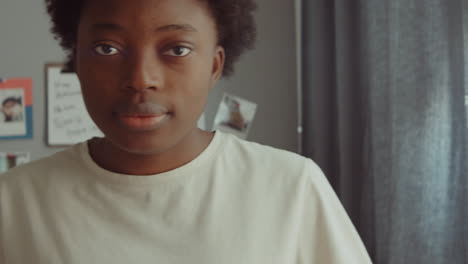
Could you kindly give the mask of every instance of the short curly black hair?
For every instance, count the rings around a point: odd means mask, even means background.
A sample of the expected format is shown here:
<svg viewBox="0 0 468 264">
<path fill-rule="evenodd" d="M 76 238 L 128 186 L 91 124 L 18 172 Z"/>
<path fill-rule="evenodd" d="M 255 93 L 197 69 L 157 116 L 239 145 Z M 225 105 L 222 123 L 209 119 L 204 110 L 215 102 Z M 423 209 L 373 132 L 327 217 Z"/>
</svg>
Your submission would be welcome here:
<svg viewBox="0 0 468 264">
<path fill-rule="evenodd" d="M 253 14 L 257 7 L 254 0 L 199 0 L 207 2 L 210 8 L 217 25 L 218 35 L 218 44 L 225 49 L 225 62 L 223 76 L 228 78 L 234 71 L 234 64 L 245 51 L 254 48 L 257 33 Z M 65 71 L 74 71 L 73 51 L 76 42 L 78 25 L 82 9 L 86 0 L 45 0 L 47 11 L 51 17 L 52 25 L 51 31 L 64 49 L 68 55 Z"/>
<path fill-rule="evenodd" d="M 22 101 L 20 97 L 7 97 L 7 98 L 3 100 L 2 104 L 3 108 L 7 103 L 11 102 L 14 103 L 22 104 Z"/>
</svg>

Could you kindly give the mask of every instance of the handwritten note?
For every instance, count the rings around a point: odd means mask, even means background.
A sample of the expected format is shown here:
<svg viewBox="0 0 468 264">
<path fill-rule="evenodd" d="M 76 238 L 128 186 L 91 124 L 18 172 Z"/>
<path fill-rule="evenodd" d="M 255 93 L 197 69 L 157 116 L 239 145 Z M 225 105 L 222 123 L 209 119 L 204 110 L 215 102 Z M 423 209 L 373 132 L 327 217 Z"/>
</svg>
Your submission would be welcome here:
<svg viewBox="0 0 468 264">
<path fill-rule="evenodd" d="M 81 92 L 80 83 L 75 73 L 61 73 L 61 66 L 47 66 L 47 79 L 48 101 L 48 145 L 70 145 L 81 142 L 96 136 L 103 136 L 102 132 L 98 129 L 90 117 L 85 107 Z"/>
</svg>

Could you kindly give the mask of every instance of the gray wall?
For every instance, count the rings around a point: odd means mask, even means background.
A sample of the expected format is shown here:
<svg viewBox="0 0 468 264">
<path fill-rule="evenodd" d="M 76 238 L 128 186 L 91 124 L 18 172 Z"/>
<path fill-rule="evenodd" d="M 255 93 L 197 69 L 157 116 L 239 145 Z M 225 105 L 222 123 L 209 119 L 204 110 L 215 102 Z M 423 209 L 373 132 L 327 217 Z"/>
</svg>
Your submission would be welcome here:
<svg viewBox="0 0 468 264">
<path fill-rule="evenodd" d="M 296 125 L 297 121 L 296 106 L 296 75 L 294 11 L 294 2 L 282 0 L 258 0 L 259 10 L 257 14 L 257 21 L 259 34 L 256 49 L 246 54 L 236 66 L 236 73 L 230 79 L 221 81 L 211 95 L 206 111 L 208 123 L 211 125 L 213 119 L 223 92 L 228 92 L 258 103 L 258 111 L 247 139 L 291 151 L 297 151 L 297 140 Z M 30 151 L 32 159 L 46 156 L 62 149 L 46 146 L 46 99 L 44 65 L 49 62 L 58 62 L 63 60 L 64 55 L 60 48 L 49 32 L 49 20 L 45 13 L 42 0 L 0 0 L 0 77 L 8 78 L 19 77 L 33 77 L 33 89 L 34 137 L 30 140 L 0 140 L 0 152 Z"/>
</svg>

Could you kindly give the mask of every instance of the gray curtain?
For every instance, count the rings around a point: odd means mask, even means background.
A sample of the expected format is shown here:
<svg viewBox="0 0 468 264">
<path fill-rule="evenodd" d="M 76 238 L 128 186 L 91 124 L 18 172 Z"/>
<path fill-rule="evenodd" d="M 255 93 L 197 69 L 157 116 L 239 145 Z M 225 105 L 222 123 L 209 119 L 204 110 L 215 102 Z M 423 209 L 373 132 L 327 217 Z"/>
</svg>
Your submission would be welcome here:
<svg viewBox="0 0 468 264">
<path fill-rule="evenodd" d="M 361 235 L 375 264 L 430 263 L 468 264 L 468 190 L 467 115 L 466 98 L 468 83 L 468 0 L 304 0 L 302 11 L 303 122 L 304 128 L 303 146 L 304 154 L 314 159 L 326 173 Z"/>
</svg>

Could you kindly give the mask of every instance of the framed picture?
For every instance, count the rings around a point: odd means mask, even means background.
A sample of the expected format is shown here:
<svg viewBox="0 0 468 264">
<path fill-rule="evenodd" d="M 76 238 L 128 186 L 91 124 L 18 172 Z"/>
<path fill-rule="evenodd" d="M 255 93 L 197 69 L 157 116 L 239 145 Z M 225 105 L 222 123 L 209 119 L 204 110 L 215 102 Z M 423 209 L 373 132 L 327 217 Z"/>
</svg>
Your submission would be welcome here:
<svg viewBox="0 0 468 264">
<path fill-rule="evenodd" d="M 33 103 L 32 92 L 32 79 L 28 78 L 18 78 L 14 79 L 0 80 L 0 139 L 13 139 L 32 138 L 33 134 L 33 124 L 32 117 L 33 111 L 32 107 Z"/>
</svg>

